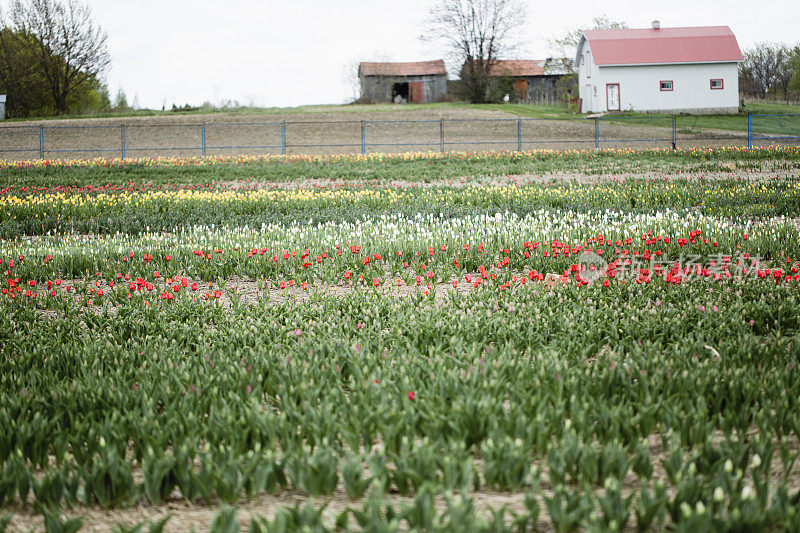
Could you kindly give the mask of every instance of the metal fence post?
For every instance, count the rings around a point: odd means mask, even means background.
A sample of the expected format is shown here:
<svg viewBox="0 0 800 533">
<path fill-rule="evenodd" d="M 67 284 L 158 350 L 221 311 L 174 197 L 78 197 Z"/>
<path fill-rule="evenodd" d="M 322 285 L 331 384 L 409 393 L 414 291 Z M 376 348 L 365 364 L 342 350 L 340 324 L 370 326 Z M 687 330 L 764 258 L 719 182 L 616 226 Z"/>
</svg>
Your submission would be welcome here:
<svg viewBox="0 0 800 533">
<path fill-rule="evenodd" d="M 673 114 L 672 119 L 672 150 L 676 150 L 676 118 Z"/>
<path fill-rule="evenodd" d="M 445 119 L 441 117 L 440 122 L 440 152 L 444 154 L 445 148 Z"/>
<path fill-rule="evenodd" d="M 40 159 L 44 160 L 44 130 L 43 125 L 40 124 L 38 127 L 39 143 L 39 149 Z"/>
<path fill-rule="evenodd" d="M 204 122 L 201 126 L 201 154 L 204 158 L 206 155 L 206 125 Z"/>
<path fill-rule="evenodd" d="M 595 140 L 595 149 L 599 149 L 600 140 L 599 139 L 599 119 L 600 118 L 596 117 L 594 118 L 595 126 L 594 138 Z"/>
<path fill-rule="evenodd" d="M 121 158 L 124 160 L 126 156 L 126 129 L 125 124 L 121 125 Z"/>
<path fill-rule="evenodd" d="M 522 119 L 519 115 L 518 117 L 517 124 L 517 151 L 520 152 L 522 151 Z"/>
<path fill-rule="evenodd" d="M 281 155 L 285 155 L 286 153 L 286 127 L 285 120 L 281 120 Z"/>
<path fill-rule="evenodd" d="M 752 115 L 748 115 L 748 149 L 752 149 L 752 123 L 751 121 Z"/>
<path fill-rule="evenodd" d="M 361 119 L 361 153 L 362 155 L 366 153 L 366 136 L 365 121 Z"/>
</svg>

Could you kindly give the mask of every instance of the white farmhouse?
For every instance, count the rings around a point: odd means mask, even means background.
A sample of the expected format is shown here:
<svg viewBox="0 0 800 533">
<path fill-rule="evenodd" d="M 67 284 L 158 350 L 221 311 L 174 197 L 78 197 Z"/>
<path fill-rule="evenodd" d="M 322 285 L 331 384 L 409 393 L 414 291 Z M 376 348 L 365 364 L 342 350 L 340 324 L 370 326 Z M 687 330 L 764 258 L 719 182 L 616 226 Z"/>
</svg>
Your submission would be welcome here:
<svg viewBox="0 0 800 533">
<path fill-rule="evenodd" d="M 609 29 L 584 31 L 578 46 L 575 64 L 579 74 L 579 94 L 582 112 L 630 111 L 682 113 L 733 113 L 739 111 L 738 64 L 743 58 L 735 36 L 728 26 L 669 28 L 660 28 L 659 21 L 654 21 L 651 29 Z"/>
</svg>

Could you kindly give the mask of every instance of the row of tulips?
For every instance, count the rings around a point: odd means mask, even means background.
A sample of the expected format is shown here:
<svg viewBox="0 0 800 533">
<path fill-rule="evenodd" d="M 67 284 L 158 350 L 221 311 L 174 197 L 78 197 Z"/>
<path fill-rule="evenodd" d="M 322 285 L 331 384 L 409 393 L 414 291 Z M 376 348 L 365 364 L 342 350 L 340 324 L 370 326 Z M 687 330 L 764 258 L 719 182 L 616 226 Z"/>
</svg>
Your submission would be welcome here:
<svg viewBox="0 0 800 533">
<path fill-rule="evenodd" d="M 0 238 L 69 233 L 94 234 L 142 234 L 151 231 L 181 232 L 193 225 L 251 227 L 348 221 L 391 215 L 413 218 L 418 215 L 468 217 L 482 213 L 509 212 L 522 217 L 541 210 L 587 212 L 610 209 L 616 211 L 650 213 L 667 210 L 698 211 L 704 215 L 727 216 L 743 222 L 755 216 L 797 216 L 800 212 L 800 180 L 777 179 L 761 182 L 750 180 L 679 180 L 641 176 L 624 180 L 589 183 L 562 181 L 549 184 L 524 183 L 498 187 L 477 185 L 449 186 L 388 186 L 377 184 L 328 185 L 312 188 L 275 188 L 187 187 L 153 188 L 137 185 L 121 190 L 79 188 L 66 191 L 9 191 L 0 195 Z"/>
</svg>

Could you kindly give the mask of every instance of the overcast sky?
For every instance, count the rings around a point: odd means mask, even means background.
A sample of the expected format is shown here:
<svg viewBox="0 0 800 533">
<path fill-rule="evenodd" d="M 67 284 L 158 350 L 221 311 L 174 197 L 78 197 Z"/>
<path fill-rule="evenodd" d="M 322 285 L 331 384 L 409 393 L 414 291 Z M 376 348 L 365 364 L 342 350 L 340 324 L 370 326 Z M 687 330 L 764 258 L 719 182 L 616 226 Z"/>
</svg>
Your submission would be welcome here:
<svg viewBox="0 0 800 533">
<path fill-rule="evenodd" d="M 286 107 L 307 104 L 343 103 L 350 95 L 343 73 L 345 64 L 372 58 L 411 61 L 441 58 L 443 52 L 419 41 L 422 26 L 433 0 L 259 0 L 138 0 L 132 3 L 115 0 L 87 0 L 93 9 L 95 20 L 108 32 L 112 63 L 107 82 L 113 97 L 121 86 L 132 104 L 135 96 L 140 107 L 157 107 L 229 100 L 249 105 Z M 730 25 L 743 49 L 761 41 L 800 42 L 800 11 L 795 0 L 770 0 L 766 1 L 674 0 L 659 3 L 636 0 L 575 0 L 569 1 L 528 2 L 527 44 L 518 56 L 535 59 L 548 57 L 547 38 L 563 33 L 566 28 L 588 24 L 593 16 L 602 15 L 625 22 L 631 27 L 649 27 L 652 19 L 659 19 L 662 26 Z"/>
</svg>

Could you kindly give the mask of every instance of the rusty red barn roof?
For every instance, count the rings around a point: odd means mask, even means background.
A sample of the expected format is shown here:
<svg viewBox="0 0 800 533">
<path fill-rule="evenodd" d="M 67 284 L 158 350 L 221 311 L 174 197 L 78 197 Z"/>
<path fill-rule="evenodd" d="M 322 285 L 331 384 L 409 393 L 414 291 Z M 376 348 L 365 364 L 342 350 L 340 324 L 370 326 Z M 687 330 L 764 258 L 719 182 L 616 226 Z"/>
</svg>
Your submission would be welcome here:
<svg viewBox="0 0 800 533">
<path fill-rule="evenodd" d="M 435 75 L 445 75 L 447 74 L 443 60 L 432 60 L 434 61 L 411 62 L 361 62 L 359 66 L 359 71 L 361 75 L 368 76 L 412 76 Z"/>
<path fill-rule="evenodd" d="M 493 65 L 489 75 L 495 77 L 512 76 L 539 76 L 544 75 L 544 60 L 497 60 Z"/>
<path fill-rule="evenodd" d="M 677 63 L 733 62 L 742 60 L 742 54 L 734 34 L 728 26 L 711 26 L 709 27 L 688 27 L 666 28 L 585 30 L 583 34 L 589 43 L 595 64 L 600 66 L 619 65 Z"/>
</svg>

